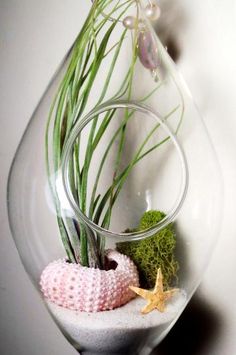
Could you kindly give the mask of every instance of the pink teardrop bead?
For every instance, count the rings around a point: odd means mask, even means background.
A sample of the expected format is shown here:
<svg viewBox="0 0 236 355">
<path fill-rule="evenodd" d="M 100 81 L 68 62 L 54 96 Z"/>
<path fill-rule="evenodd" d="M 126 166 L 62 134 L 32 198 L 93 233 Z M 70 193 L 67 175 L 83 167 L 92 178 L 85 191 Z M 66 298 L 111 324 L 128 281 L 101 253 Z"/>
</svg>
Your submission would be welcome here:
<svg viewBox="0 0 236 355">
<path fill-rule="evenodd" d="M 138 55 L 140 60 L 144 67 L 151 70 L 155 70 L 159 66 L 158 49 L 154 39 L 150 31 L 146 31 L 144 32 L 140 32 L 138 38 Z"/>
</svg>

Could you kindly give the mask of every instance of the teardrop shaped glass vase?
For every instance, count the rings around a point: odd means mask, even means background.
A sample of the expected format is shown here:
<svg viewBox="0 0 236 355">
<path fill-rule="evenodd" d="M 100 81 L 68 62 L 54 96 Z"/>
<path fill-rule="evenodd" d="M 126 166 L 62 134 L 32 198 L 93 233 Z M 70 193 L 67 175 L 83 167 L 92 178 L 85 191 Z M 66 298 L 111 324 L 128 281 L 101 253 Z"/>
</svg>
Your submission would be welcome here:
<svg viewBox="0 0 236 355">
<path fill-rule="evenodd" d="M 86 21 L 71 50 L 36 109 L 17 150 L 10 173 L 8 188 L 8 205 L 10 225 L 15 242 L 24 266 L 62 332 L 77 350 L 85 354 L 148 354 L 164 337 L 180 315 L 199 283 L 212 253 L 219 233 L 222 211 L 222 185 L 219 167 L 208 134 L 182 78 L 154 32 L 148 19 L 156 19 L 161 14 L 155 1 L 121 1 L 95 0 Z"/>
</svg>

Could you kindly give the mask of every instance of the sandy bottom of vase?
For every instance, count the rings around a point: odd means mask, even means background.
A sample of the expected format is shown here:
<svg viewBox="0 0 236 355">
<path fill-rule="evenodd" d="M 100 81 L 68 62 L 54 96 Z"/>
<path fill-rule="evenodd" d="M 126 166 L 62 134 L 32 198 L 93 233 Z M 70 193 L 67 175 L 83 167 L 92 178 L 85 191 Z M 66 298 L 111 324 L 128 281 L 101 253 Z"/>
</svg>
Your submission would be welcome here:
<svg viewBox="0 0 236 355">
<path fill-rule="evenodd" d="M 62 331 L 75 348 L 85 354 L 101 354 L 105 355 L 120 354 L 141 354 L 142 352 L 138 350 L 145 346 L 149 341 L 153 342 L 156 338 L 156 344 L 163 333 L 171 323 L 179 314 L 186 302 L 186 294 L 182 291 L 176 294 L 167 305 L 166 311 L 162 313 L 157 310 L 145 315 L 141 314 L 141 309 L 145 306 L 146 301 L 138 297 L 121 307 L 113 310 L 94 313 L 89 313 L 70 310 L 56 305 L 46 300 L 47 305 L 52 315 Z"/>
</svg>

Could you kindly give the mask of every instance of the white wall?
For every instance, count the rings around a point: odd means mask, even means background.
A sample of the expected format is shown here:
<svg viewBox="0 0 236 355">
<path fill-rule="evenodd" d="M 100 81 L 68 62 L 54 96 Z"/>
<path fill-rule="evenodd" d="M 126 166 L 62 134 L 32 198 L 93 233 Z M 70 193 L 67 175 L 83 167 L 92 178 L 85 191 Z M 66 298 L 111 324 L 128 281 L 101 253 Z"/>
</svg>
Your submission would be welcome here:
<svg viewBox="0 0 236 355">
<path fill-rule="evenodd" d="M 68 344 L 50 318 L 24 271 L 10 235 L 6 212 L 6 184 L 9 167 L 18 143 L 32 112 L 52 75 L 75 37 L 85 17 L 90 0 L 48 0 L 44 2 L 33 0 L 0 0 L 0 111 L 1 127 L 0 132 L 1 182 L 0 191 L 1 195 L 0 228 L 1 232 L 0 259 L 0 354 L 5 355 L 66 355 L 75 354 L 74 349 Z M 236 123 L 235 119 L 236 109 L 236 6 L 234 0 L 207 0 L 200 2 L 196 0 L 171 0 L 170 5 L 184 14 L 176 31 L 175 26 L 169 30 L 176 34 L 181 48 L 181 56 L 178 64 L 189 86 L 207 125 L 222 167 L 225 183 L 225 210 L 222 233 L 210 266 L 203 279 L 202 284 L 194 299 L 165 342 L 159 347 L 160 354 L 170 355 L 174 353 L 193 355 L 231 355 L 236 353 L 236 309 L 235 305 L 236 287 L 234 272 L 236 268 L 235 248 L 236 244 L 235 204 L 236 198 Z M 187 340 L 192 335 L 192 340 Z"/>
</svg>

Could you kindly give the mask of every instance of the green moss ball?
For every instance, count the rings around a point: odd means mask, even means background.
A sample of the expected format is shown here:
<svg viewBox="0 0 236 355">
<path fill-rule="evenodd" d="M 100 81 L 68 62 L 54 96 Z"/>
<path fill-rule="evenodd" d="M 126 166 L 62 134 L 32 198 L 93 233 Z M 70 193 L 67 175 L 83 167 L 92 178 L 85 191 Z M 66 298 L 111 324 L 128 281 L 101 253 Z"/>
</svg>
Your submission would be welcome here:
<svg viewBox="0 0 236 355">
<path fill-rule="evenodd" d="M 164 284 L 168 288 L 176 277 L 178 267 L 178 263 L 175 259 L 174 252 L 176 244 L 176 236 L 174 230 L 173 224 L 171 223 L 154 236 L 138 241 L 117 243 L 117 250 L 122 253 L 130 257 L 136 265 L 138 269 L 140 277 L 140 284 L 142 288 L 154 288 L 158 268 L 161 268 L 163 276 Z M 151 227 L 159 222 L 165 217 L 164 213 L 160 211 L 151 210 L 146 212 L 145 212 L 141 219 L 138 228 L 135 230 L 142 231 Z"/>
</svg>

